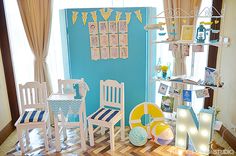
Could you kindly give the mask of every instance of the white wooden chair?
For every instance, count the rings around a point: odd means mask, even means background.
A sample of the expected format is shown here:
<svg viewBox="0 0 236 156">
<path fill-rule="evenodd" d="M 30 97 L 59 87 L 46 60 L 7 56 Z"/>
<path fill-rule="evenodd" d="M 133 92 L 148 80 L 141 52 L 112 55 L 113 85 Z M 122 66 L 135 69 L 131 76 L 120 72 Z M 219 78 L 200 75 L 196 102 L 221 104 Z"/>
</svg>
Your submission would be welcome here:
<svg viewBox="0 0 236 156">
<path fill-rule="evenodd" d="M 124 100 L 124 83 L 118 83 L 117 81 L 113 80 L 107 80 L 105 81 L 101 80 L 100 83 L 100 108 L 94 113 L 88 117 L 89 130 L 90 146 L 94 146 L 94 131 L 95 133 L 100 126 L 101 128 L 101 132 L 103 136 L 105 133 L 105 127 L 110 129 L 110 147 L 113 152 L 115 149 L 115 144 L 114 146 L 115 141 L 115 137 L 120 131 L 121 133 L 121 140 L 123 141 L 125 138 L 125 121 Z M 115 134 L 114 132 L 114 128 L 115 124 L 120 121 L 121 121 L 120 126 L 121 124 L 121 127 L 119 131 Z M 98 126 L 95 130 L 93 129 L 93 125 L 97 125 Z"/>
<path fill-rule="evenodd" d="M 88 86 L 84 80 L 83 78 L 79 79 L 73 79 L 63 80 L 59 79 L 58 82 L 58 93 L 61 94 L 74 94 L 73 84 L 79 84 L 79 92 L 82 98 L 83 98 L 84 110 L 82 110 L 83 112 L 83 117 L 84 127 L 85 137 L 86 141 L 88 137 L 87 124 L 86 107 L 86 100 L 85 102 L 87 91 L 89 91 L 89 87 Z M 77 122 L 68 122 L 68 119 L 65 119 L 63 115 L 61 116 L 63 131 L 63 135 L 65 139 L 67 138 L 66 129 L 67 128 L 77 127 L 76 126 Z"/>
<path fill-rule="evenodd" d="M 42 128 L 44 136 L 45 148 L 47 152 L 49 148 L 47 132 L 47 130 L 50 138 L 51 136 L 50 123 L 48 110 L 47 99 L 47 91 L 46 84 L 45 82 L 41 83 L 37 82 L 27 82 L 25 85 L 19 84 L 19 89 L 21 104 L 22 113 L 18 120 L 16 121 L 15 125 L 17 129 L 17 134 L 20 145 L 21 151 L 23 153 L 25 152 L 23 140 L 23 132 L 25 129 L 26 133 L 26 144 L 29 145 L 30 141 L 29 134 L 29 130 L 31 129 L 38 128 Z"/>
</svg>

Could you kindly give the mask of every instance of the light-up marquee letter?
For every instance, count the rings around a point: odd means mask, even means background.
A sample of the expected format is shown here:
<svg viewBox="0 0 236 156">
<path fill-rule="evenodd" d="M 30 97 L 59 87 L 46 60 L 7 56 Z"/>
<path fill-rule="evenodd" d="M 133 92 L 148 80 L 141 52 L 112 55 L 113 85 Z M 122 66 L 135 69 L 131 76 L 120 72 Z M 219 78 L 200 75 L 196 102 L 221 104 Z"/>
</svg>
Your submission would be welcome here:
<svg viewBox="0 0 236 156">
<path fill-rule="evenodd" d="M 199 114 L 199 121 L 198 121 L 196 116 L 192 108 L 192 107 L 182 105 L 177 107 L 177 112 L 176 131 L 176 135 L 175 146 L 186 149 L 188 146 L 188 139 L 190 138 L 194 148 L 196 152 L 208 155 L 210 151 L 210 144 L 209 146 L 212 136 L 213 129 L 214 115 L 214 111 L 211 109 L 202 109 Z"/>
</svg>

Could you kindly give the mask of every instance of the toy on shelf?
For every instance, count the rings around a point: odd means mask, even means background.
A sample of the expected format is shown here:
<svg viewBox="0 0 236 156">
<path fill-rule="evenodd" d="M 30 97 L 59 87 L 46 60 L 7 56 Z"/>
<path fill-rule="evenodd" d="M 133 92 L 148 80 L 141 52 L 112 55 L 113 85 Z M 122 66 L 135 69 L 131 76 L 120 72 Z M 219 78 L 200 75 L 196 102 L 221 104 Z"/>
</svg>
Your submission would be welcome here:
<svg viewBox="0 0 236 156">
<path fill-rule="evenodd" d="M 146 131 L 143 127 L 136 127 L 132 129 L 131 130 L 129 134 L 129 139 L 132 144 L 136 146 L 144 146 L 142 145 L 146 144 L 148 136 L 147 132 Z"/>
<path fill-rule="evenodd" d="M 174 138 L 174 135 L 172 130 L 170 126 L 167 124 L 160 122 L 162 123 L 157 123 L 152 129 L 151 133 L 152 137 L 152 140 L 156 143 L 160 145 L 166 145 L 170 143 L 171 143 Z"/>
<path fill-rule="evenodd" d="M 206 29 L 201 23 L 197 29 L 196 37 L 197 43 L 204 43 L 206 38 Z"/>
<path fill-rule="evenodd" d="M 162 67 L 161 65 L 162 77 L 163 79 L 167 79 L 167 76 L 168 66 L 163 65 Z"/>
<path fill-rule="evenodd" d="M 129 119 L 129 123 L 131 128 L 132 129 L 136 127 L 143 127 L 147 132 L 150 137 L 150 130 L 154 127 L 156 123 L 165 121 L 164 120 L 164 116 L 162 111 L 156 104 L 145 102 L 142 103 L 138 105 L 131 111 Z M 143 123 L 142 121 L 143 117 L 145 121 Z"/>
</svg>

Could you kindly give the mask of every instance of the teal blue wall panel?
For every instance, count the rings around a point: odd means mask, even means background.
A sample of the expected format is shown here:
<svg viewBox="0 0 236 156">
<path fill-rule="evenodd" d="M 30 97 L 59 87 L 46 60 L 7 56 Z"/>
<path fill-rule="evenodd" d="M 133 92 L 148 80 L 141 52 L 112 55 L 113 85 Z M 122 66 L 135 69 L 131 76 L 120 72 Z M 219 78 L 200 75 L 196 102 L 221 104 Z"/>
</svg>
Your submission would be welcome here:
<svg viewBox="0 0 236 156">
<path fill-rule="evenodd" d="M 129 55 L 128 59 L 115 59 L 101 60 L 95 61 L 91 60 L 90 49 L 89 31 L 87 26 L 88 22 L 93 21 L 91 16 L 92 15 L 88 14 L 87 23 L 84 27 L 81 16 L 81 12 L 89 12 L 97 10 L 98 21 L 104 21 L 104 20 L 99 11 L 99 9 L 67 9 L 66 12 L 67 25 L 68 53 L 70 73 L 70 77 L 74 79 L 80 78 L 84 78 L 88 84 L 90 88 L 90 90 L 87 95 L 86 102 L 86 107 L 88 115 L 95 111 L 99 108 L 99 84 L 100 80 L 112 79 L 116 80 L 120 82 L 124 82 L 125 86 L 125 109 L 126 125 L 128 125 L 128 121 L 130 112 L 136 105 L 147 100 L 147 48 L 148 45 L 147 40 L 148 35 L 144 28 L 147 22 L 148 15 L 147 13 L 149 8 L 112 8 L 113 10 L 110 17 L 107 21 L 115 20 L 115 12 L 118 11 L 122 12 L 121 20 L 125 20 L 125 12 L 132 12 L 131 20 L 128 26 L 128 43 Z M 134 11 L 138 10 L 140 9 L 143 16 L 143 21 L 141 24 L 136 17 Z M 79 13 L 77 21 L 73 26 L 72 21 L 72 11 L 78 11 Z"/>
</svg>

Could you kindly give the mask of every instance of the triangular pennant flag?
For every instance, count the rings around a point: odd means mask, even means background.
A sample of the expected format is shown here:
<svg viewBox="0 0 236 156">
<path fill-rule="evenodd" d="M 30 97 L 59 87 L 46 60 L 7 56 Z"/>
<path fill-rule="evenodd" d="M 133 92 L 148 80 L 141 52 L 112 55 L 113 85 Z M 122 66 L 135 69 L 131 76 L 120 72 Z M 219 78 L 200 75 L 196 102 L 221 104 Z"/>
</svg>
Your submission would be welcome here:
<svg viewBox="0 0 236 156">
<path fill-rule="evenodd" d="M 137 17 L 140 22 L 141 24 L 142 22 L 142 15 L 140 11 L 141 10 L 136 10 L 135 13 Z"/>
<path fill-rule="evenodd" d="M 126 15 L 126 20 L 127 26 L 130 22 L 131 16 L 131 12 L 127 12 L 125 13 Z"/>
<path fill-rule="evenodd" d="M 72 11 L 72 23 L 75 24 L 77 20 L 78 12 L 76 11 Z"/>
<path fill-rule="evenodd" d="M 116 15 L 116 23 L 118 23 L 120 19 L 122 12 L 118 12 L 117 10 Z"/>
<path fill-rule="evenodd" d="M 105 21 L 106 20 L 107 21 L 111 14 L 111 13 L 113 10 L 108 8 L 106 13 L 105 10 L 106 9 L 100 9 L 101 14 Z"/>
<path fill-rule="evenodd" d="M 94 12 L 90 12 L 90 13 L 92 17 L 94 22 L 97 22 L 97 16 L 96 11 L 92 11 Z"/>
<path fill-rule="evenodd" d="M 89 13 L 85 12 L 82 12 L 82 14 L 83 24 L 86 25 L 87 18 L 87 14 Z"/>
</svg>

